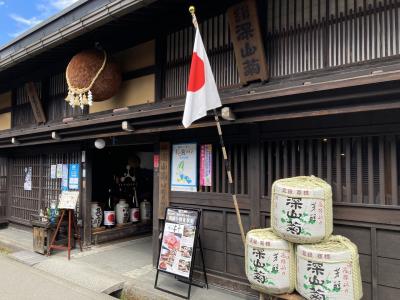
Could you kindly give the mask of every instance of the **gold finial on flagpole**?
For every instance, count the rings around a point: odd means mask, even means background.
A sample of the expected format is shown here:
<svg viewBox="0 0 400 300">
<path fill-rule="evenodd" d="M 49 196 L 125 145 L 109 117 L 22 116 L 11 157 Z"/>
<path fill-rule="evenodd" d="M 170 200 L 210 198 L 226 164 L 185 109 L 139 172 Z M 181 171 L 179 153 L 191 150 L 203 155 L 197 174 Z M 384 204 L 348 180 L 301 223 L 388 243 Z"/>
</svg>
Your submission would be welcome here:
<svg viewBox="0 0 400 300">
<path fill-rule="evenodd" d="M 198 27 L 198 23 L 197 20 L 195 13 L 195 8 L 194 6 L 190 6 L 189 8 L 189 12 L 190 12 L 192 16 L 192 20 L 193 24 L 197 30 Z"/>
</svg>

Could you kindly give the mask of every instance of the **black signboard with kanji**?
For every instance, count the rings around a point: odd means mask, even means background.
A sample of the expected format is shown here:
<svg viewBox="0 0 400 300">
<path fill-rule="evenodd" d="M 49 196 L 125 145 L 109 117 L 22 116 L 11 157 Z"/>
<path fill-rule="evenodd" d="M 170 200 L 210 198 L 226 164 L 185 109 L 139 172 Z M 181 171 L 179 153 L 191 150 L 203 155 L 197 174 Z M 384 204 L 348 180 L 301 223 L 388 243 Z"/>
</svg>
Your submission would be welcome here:
<svg viewBox="0 0 400 300">
<path fill-rule="evenodd" d="M 228 9 L 228 18 L 233 45 L 239 74 L 241 83 L 245 84 L 252 81 L 259 80 L 264 81 L 268 80 L 268 73 L 265 56 L 264 48 L 260 31 L 257 9 L 255 0 L 247 0 L 233 6 Z"/>
</svg>

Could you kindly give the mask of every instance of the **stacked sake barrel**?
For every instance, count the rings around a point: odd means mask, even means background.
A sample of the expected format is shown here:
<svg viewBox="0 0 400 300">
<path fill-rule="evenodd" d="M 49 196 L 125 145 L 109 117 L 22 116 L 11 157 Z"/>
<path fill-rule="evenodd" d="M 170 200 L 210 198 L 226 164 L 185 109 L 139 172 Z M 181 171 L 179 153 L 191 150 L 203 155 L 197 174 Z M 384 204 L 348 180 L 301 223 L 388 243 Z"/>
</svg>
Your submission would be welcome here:
<svg viewBox="0 0 400 300">
<path fill-rule="evenodd" d="M 296 289 L 305 299 L 323 299 L 358 300 L 362 298 L 362 290 L 359 258 L 357 247 L 345 237 L 332 235 L 333 226 L 332 207 L 332 191 L 330 185 L 321 179 L 311 176 L 302 176 L 278 180 L 272 185 L 271 208 L 271 228 L 253 230 L 248 233 L 246 239 L 246 274 L 251 285 L 256 290 L 271 295 L 291 293 Z"/>
</svg>

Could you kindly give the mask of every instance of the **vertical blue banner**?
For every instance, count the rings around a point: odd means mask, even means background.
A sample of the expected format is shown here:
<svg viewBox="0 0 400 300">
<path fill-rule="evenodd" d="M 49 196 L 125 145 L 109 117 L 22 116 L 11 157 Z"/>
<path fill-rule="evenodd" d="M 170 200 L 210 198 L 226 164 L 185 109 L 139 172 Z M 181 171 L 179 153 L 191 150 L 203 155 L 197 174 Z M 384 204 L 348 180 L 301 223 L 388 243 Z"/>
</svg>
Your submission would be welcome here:
<svg viewBox="0 0 400 300">
<path fill-rule="evenodd" d="M 72 190 L 79 190 L 79 185 L 80 169 L 80 165 L 78 164 L 70 164 L 69 167 L 69 189 Z"/>
</svg>

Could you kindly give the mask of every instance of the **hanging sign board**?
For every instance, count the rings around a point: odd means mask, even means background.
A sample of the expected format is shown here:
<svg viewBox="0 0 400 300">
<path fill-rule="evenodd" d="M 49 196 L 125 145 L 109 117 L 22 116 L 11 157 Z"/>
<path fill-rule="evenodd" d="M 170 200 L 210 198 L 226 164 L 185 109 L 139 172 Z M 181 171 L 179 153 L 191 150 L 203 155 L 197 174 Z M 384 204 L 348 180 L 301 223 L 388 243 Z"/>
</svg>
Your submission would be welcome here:
<svg viewBox="0 0 400 300">
<path fill-rule="evenodd" d="M 241 84 L 246 84 L 251 81 L 260 80 L 264 81 L 268 80 L 268 74 L 262 36 L 261 36 L 258 16 L 257 11 L 257 5 L 255 0 L 247 0 L 228 8 L 228 19 L 235 55 L 238 70 Z"/>
<path fill-rule="evenodd" d="M 32 189 L 32 167 L 25 167 L 24 170 L 24 190 L 29 191 L 33 190 Z"/>
<path fill-rule="evenodd" d="M 78 190 L 79 188 L 80 167 L 80 165 L 78 164 L 70 164 L 69 167 L 69 189 L 74 190 Z"/>
<path fill-rule="evenodd" d="M 197 143 L 186 143 L 184 144 L 177 144 L 173 145 L 172 150 L 171 182 L 171 191 L 176 191 L 197 192 Z"/>
<path fill-rule="evenodd" d="M 212 186 L 212 144 L 205 144 L 200 146 L 200 185 L 203 186 Z"/>
<path fill-rule="evenodd" d="M 187 278 L 191 276 L 194 258 L 195 243 L 199 227 L 199 211 L 188 209 L 172 208 L 170 207 L 166 209 L 165 222 L 162 239 L 159 258 L 157 267 L 159 271 L 161 271 Z"/>
<path fill-rule="evenodd" d="M 65 164 L 60 166 L 62 166 L 62 176 L 61 187 L 62 191 L 67 191 L 68 189 L 68 166 L 69 165 Z"/>
<path fill-rule="evenodd" d="M 58 207 L 60 209 L 71 209 L 75 210 L 79 197 L 79 191 L 63 191 L 60 195 Z"/>
</svg>

